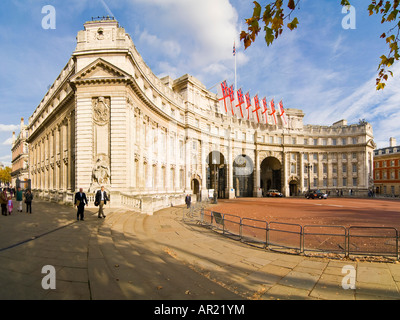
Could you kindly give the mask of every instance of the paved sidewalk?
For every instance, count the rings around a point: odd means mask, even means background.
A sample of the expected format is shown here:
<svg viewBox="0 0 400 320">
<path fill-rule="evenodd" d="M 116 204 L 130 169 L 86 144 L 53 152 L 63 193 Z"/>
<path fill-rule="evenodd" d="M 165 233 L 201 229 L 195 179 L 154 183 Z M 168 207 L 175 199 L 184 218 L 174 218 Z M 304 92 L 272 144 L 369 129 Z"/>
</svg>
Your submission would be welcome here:
<svg viewBox="0 0 400 320">
<path fill-rule="evenodd" d="M 32 214 L 14 212 L 11 216 L 0 216 L 0 299 L 26 299 L 123 300 L 127 299 L 154 300 L 211 300 L 280 299 L 399 299 L 400 264 L 345 261 L 281 254 L 258 249 L 227 238 L 194 224 L 183 224 L 182 219 L 184 208 L 175 207 L 163 210 L 152 216 L 146 216 L 124 209 L 114 210 L 106 209 L 107 219 L 98 219 L 94 209 L 86 209 L 84 221 L 76 221 L 76 212 L 74 208 L 46 202 L 34 201 Z M 342 289 L 342 267 L 352 265 L 356 271 L 356 290 L 346 290 Z M 42 281 L 46 274 L 42 274 L 42 268 L 47 265 L 55 266 L 56 274 L 56 289 L 43 290 Z"/>
</svg>

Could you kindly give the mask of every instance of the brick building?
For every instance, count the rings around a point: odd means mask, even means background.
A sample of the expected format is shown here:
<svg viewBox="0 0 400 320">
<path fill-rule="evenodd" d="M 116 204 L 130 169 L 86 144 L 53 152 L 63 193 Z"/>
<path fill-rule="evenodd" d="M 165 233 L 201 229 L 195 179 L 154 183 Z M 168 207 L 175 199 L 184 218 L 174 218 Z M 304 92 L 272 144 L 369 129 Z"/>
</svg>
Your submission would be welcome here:
<svg viewBox="0 0 400 320">
<path fill-rule="evenodd" d="M 389 147 L 378 149 L 374 151 L 374 185 L 376 194 L 392 196 L 400 196 L 400 146 L 397 145 L 395 138 L 390 138 L 390 143 Z"/>
</svg>

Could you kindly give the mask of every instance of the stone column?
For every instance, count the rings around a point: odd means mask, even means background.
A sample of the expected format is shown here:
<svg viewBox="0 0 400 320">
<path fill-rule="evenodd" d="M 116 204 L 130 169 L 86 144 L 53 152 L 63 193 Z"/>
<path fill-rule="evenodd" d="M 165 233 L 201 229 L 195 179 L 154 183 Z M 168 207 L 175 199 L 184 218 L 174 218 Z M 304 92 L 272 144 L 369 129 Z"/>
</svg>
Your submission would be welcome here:
<svg viewBox="0 0 400 320">
<path fill-rule="evenodd" d="M 229 136 L 227 151 L 228 149 L 228 159 L 227 163 L 228 171 L 228 182 L 227 189 L 228 199 L 232 199 L 235 198 L 235 191 L 233 187 L 233 151 L 234 153 L 233 145 L 233 141 Z"/>
<path fill-rule="evenodd" d="M 185 160 L 186 158 L 185 165 L 185 175 L 184 179 L 185 183 L 185 192 L 186 194 L 190 193 L 191 195 L 191 186 L 190 175 L 189 173 L 191 169 L 191 159 L 190 155 L 192 139 L 188 137 L 185 138 L 187 138 L 185 148 Z"/>
<path fill-rule="evenodd" d="M 304 159 L 304 153 L 302 152 L 299 153 L 300 161 L 299 159 L 300 165 L 300 170 L 299 175 L 300 183 L 299 188 L 300 190 L 298 191 L 302 193 L 304 190 L 304 172 L 305 168 Z"/>
<path fill-rule="evenodd" d="M 207 187 L 207 170 L 206 172 L 207 167 L 206 154 L 205 145 L 205 141 L 203 140 L 202 139 L 200 149 L 201 147 L 201 167 L 202 179 L 200 188 L 201 190 L 201 200 L 205 200 L 208 198 Z"/>
<path fill-rule="evenodd" d="M 262 191 L 260 185 L 260 175 L 261 171 L 260 164 L 260 154 L 259 156 L 260 151 L 256 149 L 255 152 L 254 172 L 254 191 L 253 193 L 254 197 L 262 197 Z"/>
</svg>

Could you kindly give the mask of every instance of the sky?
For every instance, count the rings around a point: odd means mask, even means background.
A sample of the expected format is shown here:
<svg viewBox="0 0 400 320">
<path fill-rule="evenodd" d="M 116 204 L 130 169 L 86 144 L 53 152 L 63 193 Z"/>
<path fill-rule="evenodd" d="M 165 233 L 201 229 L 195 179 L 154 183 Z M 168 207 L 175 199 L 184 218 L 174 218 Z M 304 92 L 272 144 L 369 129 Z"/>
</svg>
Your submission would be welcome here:
<svg viewBox="0 0 400 320">
<path fill-rule="evenodd" d="M 11 152 L 12 132 L 19 134 L 20 118 L 24 118 L 26 123 L 75 50 L 77 32 L 83 29 L 83 24 L 98 16 L 114 16 L 130 35 L 143 59 L 159 78 L 168 75 L 174 78 L 189 74 L 199 79 L 207 88 L 216 93 L 215 85 L 225 80 L 230 84 L 234 83 L 234 69 L 233 44 L 236 43 L 237 83 L 239 88 L 269 99 L 282 100 L 285 108 L 301 109 L 305 113 L 304 124 L 328 125 L 345 118 L 349 124 L 358 123 L 360 119 L 365 119 L 373 125 L 375 142 L 379 149 L 388 146 L 390 137 L 395 137 L 400 145 L 400 63 L 393 65 L 394 77 L 389 79 L 387 86 L 383 91 L 376 91 L 375 84 L 380 55 L 388 53 L 387 45 L 380 35 L 388 30 L 390 26 L 381 26 L 379 16 L 369 16 L 367 9 L 369 0 L 351 0 L 355 14 L 343 13 L 339 0 L 301 0 L 299 9 L 292 14 L 299 19 L 298 29 L 294 31 L 285 30 L 282 36 L 271 46 L 267 46 L 261 33 L 255 43 L 245 50 L 239 38 L 240 32 L 245 29 L 245 19 L 251 17 L 253 10 L 253 1 L 234 0 L 54 0 L 4 0 L 0 9 L 0 162 L 11 166 Z M 55 10 L 55 25 L 51 28 L 44 28 L 42 23 L 47 21 L 49 11 L 43 9 L 50 4 Z M 343 21 L 348 22 L 350 16 L 355 24 L 354 29 L 343 28 Z"/>
</svg>

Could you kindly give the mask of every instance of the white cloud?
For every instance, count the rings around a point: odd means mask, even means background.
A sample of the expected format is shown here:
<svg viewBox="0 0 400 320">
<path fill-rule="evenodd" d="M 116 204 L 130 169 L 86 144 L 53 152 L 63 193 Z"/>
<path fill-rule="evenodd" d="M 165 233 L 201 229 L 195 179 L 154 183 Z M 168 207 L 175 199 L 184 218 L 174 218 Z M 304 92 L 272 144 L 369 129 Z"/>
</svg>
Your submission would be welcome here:
<svg viewBox="0 0 400 320">
<path fill-rule="evenodd" d="M 11 138 L 13 137 L 9 138 L 3 142 L 3 145 L 6 145 L 11 146 L 13 142 L 13 138 Z"/>
<path fill-rule="evenodd" d="M 10 125 L 0 124 L 0 132 L 11 132 L 16 131 L 20 129 L 20 126 L 18 125 Z"/>
<path fill-rule="evenodd" d="M 179 55 L 181 51 L 180 45 L 176 42 L 171 40 L 163 40 L 158 37 L 155 35 L 150 34 L 149 32 L 145 30 L 140 34 L 139 41 L 141 41 L 153 48 L 154 50 L 158 50 L 161 53 L 165 54 L 170 57 L 175 57 Z"/>
<path fill-rule="evenodd" d="M 235 9 L 228 0 L 205 0 L 201 1 L 193 0 L 132 0 L 132 3 L 146 3 L 146 5 L 152 5 L 157 11 L 157 19 L 147 26 L 146 29 L 152 28 L 150 32 L 145 32 L 140 35 L 140 39 L 152 46 L 161 45 L 171 57 L 176 56 L 175 63 L 179 69 L 186 70 L 185 74 L 191 70 L 200 70 L 212 64 L 226 63 L 233 59 L 232 52 L 234 40 L 239 45 L 238 15 Z M 241 57 L 240 63 L 245 63 L 246 59 Z M 154 36 L 155 32 L 158 36 Z"/>
</svg>

